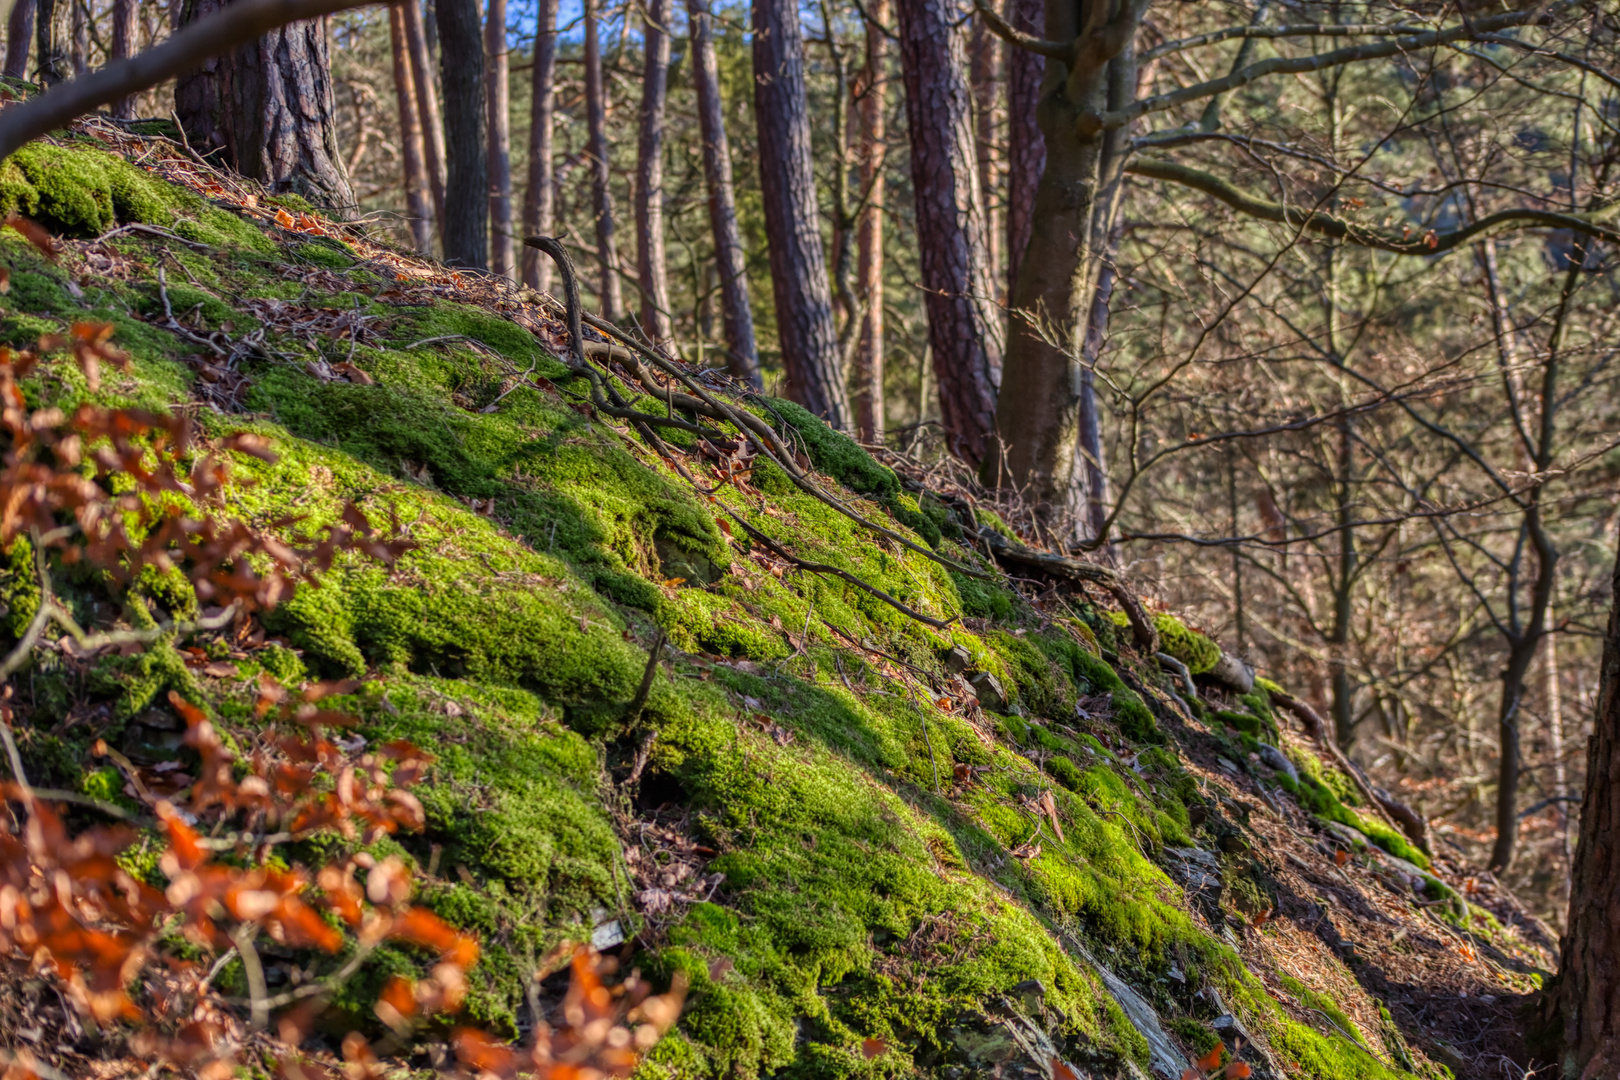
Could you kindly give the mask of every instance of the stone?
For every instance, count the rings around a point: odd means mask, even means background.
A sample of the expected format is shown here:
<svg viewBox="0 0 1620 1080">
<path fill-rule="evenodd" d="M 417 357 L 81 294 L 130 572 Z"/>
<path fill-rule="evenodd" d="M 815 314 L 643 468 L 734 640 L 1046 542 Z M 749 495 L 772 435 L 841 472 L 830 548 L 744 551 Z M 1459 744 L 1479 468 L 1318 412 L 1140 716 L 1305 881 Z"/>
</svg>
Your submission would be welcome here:
<svg viewBox="0 0 1620 1080">
<path fill-rule="evenodd" d="M 964 646 L 956 645 L 941 654 L 940 660 L 947 675 L 956 675 L 966 670 L 972 660 L 971 654 Z"/>
<path fill-rule="evenodd" d="M 981 707 L 994 712 L 1006 712 L 1009 702 L 1004 689 L 994 674 L 986 671 L 979 671 L 968 676 L 968 681 Z"/>
</svg>

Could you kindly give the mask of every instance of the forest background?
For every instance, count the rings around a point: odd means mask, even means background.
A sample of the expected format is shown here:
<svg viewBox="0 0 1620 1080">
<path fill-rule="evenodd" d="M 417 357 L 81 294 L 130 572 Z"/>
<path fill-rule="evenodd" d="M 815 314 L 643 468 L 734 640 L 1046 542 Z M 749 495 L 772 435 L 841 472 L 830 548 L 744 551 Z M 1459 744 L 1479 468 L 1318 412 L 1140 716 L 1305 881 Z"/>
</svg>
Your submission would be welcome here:
<svg viewBox="0 0 1620 1080">
<path fill-rule="evenodd" d="M 1390 252 L 1254 216 L 1211 183 L 1132 176 L 1117 228 L 1110 315 L 1093 351 L 1099 422 L 1089 512 L 1055 544 L 1091 542 L 1199 627 L 1330 709 L 1338 739 L 1384 788 L 1428 816 L 1436 841 L 1478 867 L 1494 866 L 1536 914 L 1561 927 L 1609 592 L 1620 472 L 1613 363 L 1619 310 L 1613 248 L 1558 229 L 1501 233 L 1430 255 Z M 1486 40 L 1257 82 L 1191 105 L 1181 129 L 1163 120 L 1152 148 L 1173 147 L 1265 202 L 1318 208 L 1420 241 L 1519 203 L 1572 211 L 1605 202 L 1620 120 L 1620 91 L 1598 54 L 1613 50 L 1614 31 L 1598 8 L 1568 39 L 1531 50 Z M 817 199 L 847 385 L 863 438 L 935 465 L 942 480 L 969 473 L 950 457 L 928 324 L 900 55 L 883 5 L 801 5 Z M 648 245 L 639 199 L 647 10 L 637 3 L 586 10 L 569 1 L 557 13 L 550 223 L 586 264 L 600 261 L 602 209 L 587 113 L 585 25 L 594 15 L 602 57 L 607 186 L 617 226 L 617 300 L 591 277 L 588 305 L 641 310 L 638 257 Z M 724 367 L 728 360 L 686 8 L 665 4 L 670 55 L 660 157 L 668 325 L 657 334 L 687 359 Z M 385 8 L 336 15 L 329 26 L 338 137 L 359 215 L 389 225 L 403 246 L 439 243 L 408 174 L 396 73 L 400 40 Z M 970 101 L 987 275 L 1003 320 L 1039 157 L 1013 83 L 1027 60 L 963 7 L 951 30 Z M 780 389 L 784 375 L 766 234 L 748 8 L 722 6 L 711 22 L 748 293 L 765 386 Z M 1411 5 L 1202 3 L 1154 9 L 1147 36 L 1165 44 L 1244 24 L 1389 24 L 1415 16 Z M 535 40 L 551 11 L 520 1 L 500 9 L 507 73 L 512 231 L 521 232 L 529 188 Z M 1149 94 L 1203 82 L 1271 51 L 1237 40 L 1143 57 L 1138 80 Z M 114 7 L 89 1 L 72 10 L 74 63 L 95 68 L 112 47 Z M 146 2 L 134 6 L 139 48 L 165 37 L 179 9 Z M 168 116 L 174 91 L 161 85 L 133 103 L 136 116 Z M 858 267 L 860 226 L 881 220 L 881 257 Z M 432 8 L 421 11 L 429 52 L 438 49 Z"/>
</svg>

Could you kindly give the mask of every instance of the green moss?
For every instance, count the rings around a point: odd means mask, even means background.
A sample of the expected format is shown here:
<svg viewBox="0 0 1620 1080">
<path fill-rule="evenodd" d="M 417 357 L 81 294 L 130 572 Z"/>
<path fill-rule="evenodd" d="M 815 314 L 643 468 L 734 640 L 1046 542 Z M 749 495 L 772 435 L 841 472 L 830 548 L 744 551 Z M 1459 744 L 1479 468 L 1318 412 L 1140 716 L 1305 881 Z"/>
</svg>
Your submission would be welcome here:
<svg viewBox="0 0 1620 1080">
<path fill-rule="evenodd" d="M 900 492 L 900 484 L 893 471 L 878 464 L 850 437 L 829 427 L 825 422 L 793 402 L 780 399 L 759 398 L 760 414 L 768 420 L 777 421 L 800 442 L 814 467 L 854 491 L 884 501 Z"/>
<path fill-rule="evenodd" d="M 118 773 L 89 767 L 77 729 L 47 732 L 85 701 L 109 705 L 113 740 L 172 689 L 208 704 L 222 733 L 244 746 L 258 735 L 249 685 L 263 671 L 291 686 L 313 676 L 358 675 L 365 685 L 331 706 L 356 713 L 365 740 L 411 739 L 437 757 L 419 788 L 427 829 L 372 845 L 416 863 L 423 903 L 484 941 L 465 1010 L 468 1020 L 513 1035 L 537 958 L 610 917 L 643 940 L 637 962 L 657 981 L 684 971 L 692 984 L 688 1013 L 642 1067 L 647 1078 L 936 1076 L 961 1065 L 956 1035 L 1030 978 L 1047 988 L 1043 1022 L 1058 1049 L 1110 1073 L 1145 1057 L 1145 1043 L 1065 942 L 1084 942 L 1138 987 L 1162 986 L 1173 961 L 1192 979 L 1208 979 L 1308 1077 L 1387 1075 L 1343 1042 L 1290 1021 L 1228 947 L 1180 906 L 1180 892 L 1152 860 L 1164 846 L 1192 844 L 1187 804 L 1199 791 L 1143 699 L 1102 656 L 1114 650 L 1114 625 L 1088 607 L 1079 611 L 1093 635 L 1047 621 L 1012 590 L 885 544 L 762 465 L 744 509 L 753 525 L 803 558 L 843 568 L 938 620 L 991 619 L 934 629 L 835 577 L 771 567 L 715 525 L 714 508 L 636 439 L 575 409 L 581 391 L 541 340 L 497 313 L 462 304 L 391 308 L 356 291 L 329 297 L 280 280 L 275 264 L 290 259 L 366 275 L 341 247 L 259 228 L 91 148 L 45 148 L 0 168 L 0 196 L 83 235 L 132 219 L 160 224 L 220 249 L 173 251 L 201 287 L 171 282 L 169 299 L 211 325 L 246 321 L 219 298 L 254 295 L 363 311 L 376 334 L 352 354 L 376 384 L 323 383 L 292 364 L 246 363 L 248 418 L 201 414 L 207 436 L 248 425 L 277 442 L 278 462 L 243 461 L 228 506 L 257 526 L 297 518 L 287 538 L 307 537 L 356 503 L 377 526 L 405 531 L 419 545 L 390 567 L 348 553 L 263 622 L 275 640 L 237 659 L 242 681 L 197 680 L 172 641 L 131 657 L 99 656 L 82 672 L 45 656 L 28 675 L 34 725 L 19 730 L 30 775 L 111 801 L 122 797 Z M 853 442 L 789 402 L 751 402 L 873 516 L 965 558 L 953 510 L 933 494 L 909 490 Z M 84 284 L 137 362 L 131 375 L 110 376 L 100 399 L 164 408 L 191 393 L 179 341 L 125 312 L 157 310 L 151 281 Z M 621 826 L 651 858 L 659 854 L 633 823 L 656 812 L 702 853 L 703 896 L 644 923 Z M 15 266 L 0 338 L 23 345 L 87 310 L 57 270 L 15 238 L 1 242 Z M 116 611 L 137 625 L 198 607 L 175 576 L 144 572 L 128 590 L 64 574 L 58 585 L 86 619 Z M 918 695 L 901 668 L 938 675 L 940 656 L 956 645 L 1000 680 L 1025 714 L 992 717 Z M 378 950 L 336 1002 L 352 1021 L 371 1024 L 370 997 L 390 974 L 420 974 L 432 957 L 392 945 Z M 19 632 L 38 603 L 24 543 L 0 564 L 0 631 Z M 24 387 L 31 403 L 70 408 L 89 394 L 66 356 L 49 358 Z M 630 731 L 629 711 L 657 624 L 673 644 Z M 1361 822 L 1316 771 L 1294 786 L 1324 816 Z M 1168 647 L 1197 670 L 1214 644 L 1177 623 L 1160 625 Z M 1201 1050 L 1209 1036 L 1173 996 L 1154 995 L 1167 1023 Z M 115 241 L 136 264 L 174 246 L 137 233 Z M 1271 729 L 1268 697 L 1245 697 L 1249 741 Z M 307 864 L 348 849 L 328 835 L 289 852 Z M 651 747 L 637 800 L 621 784 L 639 747 Z M 556 385 L 501 393 L 529 366 Z M 1064 834 L 1030 804 L 1049 793 Z M 890 1049 L 869 1063 L 859 1049 L 871 1037 Z M 236 645 L 199 640 L 216 659 Z M 150 849 L 130 858 L 156 876 Z M 992 513 L 979 522 L 1012 535 Z"/>
<path fill-rule="evenodd" d="M 1153 618 L 1160 637 L 1163 651 L 1184 663 L 1193 675 L 1203 674 L 1214 668 L 1221 656 L 1221 650 L 1218 644 L 1205 635 L 1189 628 L 1177 618 L 1167 613 L 1160 613 Z"/>
</svg>

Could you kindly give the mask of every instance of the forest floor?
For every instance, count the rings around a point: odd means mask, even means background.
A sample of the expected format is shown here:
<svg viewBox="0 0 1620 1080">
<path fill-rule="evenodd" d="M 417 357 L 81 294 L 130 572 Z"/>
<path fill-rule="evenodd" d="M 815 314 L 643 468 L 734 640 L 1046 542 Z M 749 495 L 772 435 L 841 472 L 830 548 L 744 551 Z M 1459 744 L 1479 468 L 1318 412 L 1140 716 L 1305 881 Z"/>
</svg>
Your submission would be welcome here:
<svg viewBox="0 0 1620 1080">
<path fill-rule="evenodd" d="M 69 236 L 50 260 L 15 236 L 0 245 L 12 269 L 0 339 L 18 348 L 79 318 L 111 319 L 136 362 L 105 399 L 192 411 L 211 432 L 246 426 L 272 435 L 284 457 L 238 494 L 241 514 L 268 521 L 292 506 L 319 519 L 346 497 L 403 521 L 421 547 L 390 573 L 346 563 L 283 611 L 139 670 L 50 655 L 18 702 L 25 758 L 57 787 L 84 788 L 92 767 L 73 758 L 93 736 L 119 740 L 154 787 L 185 763 L 172 748 L 137 754 L 168 725 L 156 693 L 175 686 L 209 703 L 249 738 L 239 701 L 249 677 L 355 676 L 362 736 L 416 738 L 441 755 L 424 837 L 398 848 L 417 862 L 429 905 L 486 938 L 472 1018 L 516 1037 L 533 1027 L 524 1003 L 534 958 L 566 938 L 632 939 L 655 977 L 685 971 L 694 986 L 687 1019 L 642 1065 L 642 1076 L 1176 1076 L 1217 1044 L 1267 1077 L 1527 1076 L 1527 1013 L 1556 962 L 1556 941 L 1489 877 L 1416 850 L 1374 814 L 1261 689 L 1246 696 L 1203 680 L 1192 701 L 1132 641 L 1104 593 L 1033 571 L 1003 572 L 979 530 L 1024 543 L 1017 516 L 939 465 L 860 448 L 784 403 L 744 396 L 722 376 L 693 381 L 769 423 L 810 478 L 800 485 L 723 422 L 724 440 L 670 428 L 650 443 L 634 424 L 594 412 L 564 358 L 570 342 L 556 302 L 488 275 L 447 269 L 211 166 L 158 132 L 88 120 L 37 160 L 3 166 L 0 199 Z M 48 980 L 15 967 L 0 998 L 0 1043 L 33 1046 L 73 1077 L 133 1074 L 138 1063 L 75 1022 Z M 677 411 L 630 366 L 604 369 L 650 416 Z M 1218 647 L 1164 615 L 1165 649 L 1192 664 Z M 29 389 L 41 402 L 87 400 L 87 390 L 57 366 Z M 425 1070 L 444 1052 L 429 1039 L 394 1064 Z M 141 189 L 123 162 L 173 188 Z"/>
</svg>

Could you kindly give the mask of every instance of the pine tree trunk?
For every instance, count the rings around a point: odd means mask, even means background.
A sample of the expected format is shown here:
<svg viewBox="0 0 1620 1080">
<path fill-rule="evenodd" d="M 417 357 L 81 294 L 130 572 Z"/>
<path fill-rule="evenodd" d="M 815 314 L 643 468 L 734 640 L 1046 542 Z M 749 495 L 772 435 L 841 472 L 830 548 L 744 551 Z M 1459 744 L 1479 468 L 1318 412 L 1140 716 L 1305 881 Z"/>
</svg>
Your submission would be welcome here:
<svg viewBox="0 0 1620 1080">
<path fill-rule="evenodd" d="M 485 47 L 488 65 L 486 82 L 489 189 L 489 210 L 491 234 L 491 268 L 495 274 L 511 278 L 516 273 L 512 224 L 512 190 L 510 156 L 509 62 L 506 35 L 506 0 L 489 0 L 485 28 Z"/>
<path fill-rule="evenodd" d="M 663 145 L 670 48 L 669 22 L 672 8 L 669 0 L 644 0 L 644 73 L 638 144 L 638 174 L 635 209 L 638 238 L 638 276 L 641 293 L 641 321 L 644 334 L 654 343 L 665 344 L 672 336 L 665 239 Z"/>
<path fill-rule="evenodd" d="M 430 252 L 433 225 L 428 187 L 424 167 L 424 151 L 422 133 L 418 115 L 413 75 L 404 26 L 404 16 L 400 4 L 389 7 L 389 19 L 392 62 L 401 132 L 401 152 L 406 203 L 415 245 L 419 251 Z"/>
<path fill-rule="evenodd" d="M 623 310 L 622 286 L 619 279 L 613 202 L 610 184 L 611 175 L 606 136 L 606 92 L 603 79 L 596 0 L 584 0 L 584 56 L 587 123 L 587 151 L 592 171 L 599 274 L 598 302 L 603 318 L 613 321 Z"/>
<path fill-rule="evenodd" d="M 38 0 L 35 25 L 37 82 L 47 87 L 54 86 L 72 76 L 70 52 L 71 36 L 72 0 Z"/>
<path fill-rule="evenodd" d="M 1588 748 L 1587 779 L 1575 854 L 1571 897 L 1556 993 L 1562 1024 L 1561 1076 L 1568 1080 L 1606 1080 L 1620 1072 L 1620 889 L 1615 888 L 1615 868 L 1620 865 L 1620 563 L 1617 559 L 1613 580 L 1614 600 L 1603 648 L 1596 716 Z"/>
<path fill-rule="evenodd" d="M 417 102 L 417 112 L 423 131 L 424 164 L 432 196 L 434 219 L 442 224 L 444 211 L 445 159 L 443 127 L 435 87 L 434 67 L 430 57 L 419 0 L 406 0 L 400 5 L 411 60 L 412 76 Z"/>
<path fill-rule="evenodd" d="M 441 83 L 443 88 L 447 170 L 444 211 L 439 224 L 446 263 L 480 269 L 488 268 L 489 171 L 487 157 L 483 27 L 477 0 L 437 0 L 435 10 L 440 46 Z"/>
<path fill-rule="evenodd" d="M 111 48 L 110 60 L 115 61 L 129 58 L 133 52 L 137 29 L 136 25 L 137 7 L 135 0 L 114 0 L 112 9 Z M 135 98 L 131 95 L 117 100 L 112 107 L 112 115 L 119 119 L 130 119 L 134 118 Z"/>
<path fill-rule="evenodd" d="M 710 219 L 720 283 L 720 301 L 730 374 L 758 389 L 762 388 L 751 303 L 745 272 L 745 260 L 736 213 L 731 156 L 725 125 L 709 0 L 687 0 L 691 38 L 691 67 L 697 99 Z"/>
<path fill-rule="evenodd" d="M 852 376 L 856 432 L 864 442 L 882 443 L 885 437 L 884 357 L 884 236 L 883 205 L 885 195 L 884 162 L 886 131 L 887 39 L 880 25 L 889 19 L 888 0 L 869 0 L 868 10 L 872 20 L 865 27 L 865 64 L 858 110 L 859 144 L 857 152 L 861 187 L 867 201 L 861 213 L 857 236 L 857 284 L 864 311 Z"/>
<path fill-rule="evenodd" d="M 273 192 L 293 192 L 344 217 L 353 212 L 354 200 L 338 141 L 325 18 L 290 24 L 230 53 L 207 61 L 201 68 L 177 79 L 175 92 L 176 112 L 192 146 L 200 151 L 223 150 L 225 160 L 245 176 L 259 181 Z M 184 25 L 230 6 L 220 0 L 188 0 L 181 16 Z"/>
<path fill-rule="evenodd" d="M 89 34 L 87 0 L 67 0 L 71 5 L 71 65 L 74 78 L 86 74 L 88 67 Z"/>
<path fill-rule="evenodd" d="M 1032 230 L 1036 190 L 1046 163 L 1046 143 L 1037 120 L 1037 107 L 1047 60 L 1021 49 L 1009 49 L 1006 63 L 1008 107 L 1008 181 L 1006 223 L 1006 254 L 1008 293 L 1009 298 Z M 1038 37 L 1044 36 L 1043 0 L 1007 0 L 1006 19 L 1015 28 Z"/>
<path fill-rule="evenodd" d="M 954 29 L 958 14 L 948 0 L 899 0 L 897 7 L 917 221 L 917 241 L 933 361 L 939 388 L 942 419 L 951 451 L 977 467 L 994 446 L 996 394 L 1000 379 L 1002 331 L 985 258 L 986 244 L 962 32 Z"/>
<path fill-rule="evenodd" d="M 531 125 L 529 134 L 527 183 L 523 215 L 524 236 L 544 236 L 552 234 L 554 214 L 554 189 L 553 138 L 555 106 L 555 69 L 557 34 L 556 29 L 558 0 L 537 0 L 537 34 L 534 49 L 531 89 Z M 527 285 L 542 292 L 550 289 L 551 261 L 536 248 L 524 247 L 522 257 L 522 280 Z"/>
<path fill-rule="evenodd" d="M 760 182 L 780 346 L 786 377 L 784 393 L 840 430 L 849 427 L 850 414 L 844 384 L 821 233 L 813 167 L 805 77 L 805 51 L 798 9 L 790 0 L 754 0 L 752 20 L 755 109 L 759 132 Z"/>
<path fill-rule="evenodd" d="M 985 260 L 994 297 L 1000 292 L 1001 232 L 998 226 L 998 179 L 996 129 L 999 107 L 1001 43 L 980 19 L 974 21 L 971 42 L 971 73 L 973 97 L 976 162 L 982 203 L 985 241 Z"/>
<path fill-rule="evenodd" d="M 4 77 L 22 80 L 28 79 L 28 61 L 34 33 L 34 23 L 38 0 L 16 0 L 8 18 L 7 43 Z"/>
</svg>

